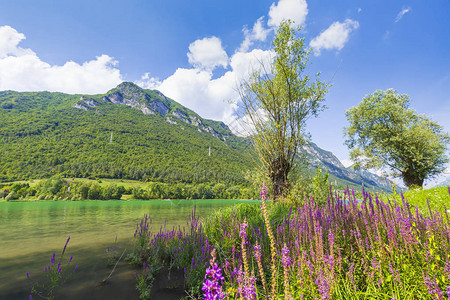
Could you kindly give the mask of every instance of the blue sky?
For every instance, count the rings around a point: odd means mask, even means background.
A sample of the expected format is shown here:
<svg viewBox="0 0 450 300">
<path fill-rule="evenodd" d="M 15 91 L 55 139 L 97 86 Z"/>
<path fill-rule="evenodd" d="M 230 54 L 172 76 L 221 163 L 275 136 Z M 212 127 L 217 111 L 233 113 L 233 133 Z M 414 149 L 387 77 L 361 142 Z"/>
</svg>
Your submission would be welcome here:
<svg viewBox="0 0 450 300">
<path fill-rule="evenodd" d="M 346 1 L 262 0 L 240 1 L 181 0 L 149 1 L 140 0 L 122 1 L 72 1 L 24 0 L 8 1 L 0 0 L 0 90 L 36 91 L 45 90 L 73 93 L 103 93 L 123 81 L 132 81 L 146 88 L 155 88 L 204 117 L 223 121 L 232 125 L 235 119 L 233 101 L 238 101 L 235 90 L 236 82 L 244 77 L 256 59 L 268 56 L 273 33 L 282 18 L 291 18 L 302 27 L 306 45 L 312 48 L 308 70 L 312 73 L 321 72 L 321 78 L 333 84 L 326 98 L 327 110 L 321 113 L 320 118 L 309 121 L 308 128 L 314 142 L 321 147 L 334 153 L 345 163 L 348 159 L 348 150 L 343 144 L 343 128 L 346 124 L 345 110 L 359 103 L 364 96 L 377 90 L 392 88 L 411 97 L 411 106 L 441 124 L 446 131 L 450 132 L 450 2 L 446 0 L 426 1 Z"/>
</svg>

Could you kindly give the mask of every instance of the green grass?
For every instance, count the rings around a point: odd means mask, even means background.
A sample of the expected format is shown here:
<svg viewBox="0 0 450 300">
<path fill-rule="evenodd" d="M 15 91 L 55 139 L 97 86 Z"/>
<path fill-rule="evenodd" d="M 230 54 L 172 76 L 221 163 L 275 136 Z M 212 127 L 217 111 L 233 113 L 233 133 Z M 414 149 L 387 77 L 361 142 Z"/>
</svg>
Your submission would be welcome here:
<svg viewBox="0 0 450 300">
<path fill-rule="evenodd" d="M 450 197 L 448 187 L 435 187 L 437 188 L 425 189 L 419 189 L 409 190 L 403 193 L 404 196 L 410 205 L 418 206 L 420 212 L 428 216 L 430 214 L 427 203 L 428 198 L 431 210 L 436 210 L 441 213 L 445 213 L 445 210 L 450 210 Z M 402 203 L 401 194 L 397 194 L 393 196 L 395 200 L 400 203 Z M 392 200 L 392 194 L 391 197 Z"/>
<path fill-rule="evenodd" d="M 130 188 L 137 187 L 144 187 L 149 183 L 135 180 L 119 179 L 105 179 L 101 178 L 97 179 L 77 178 L 74 178 L 74 182 L 91 183 L 96 182 L 101 186 L 103 187 L 112 184 L 121 185 L 127 188 L 132 187 Z M 66 178 L 69 179 L 71 178 Z"/>
</svg>

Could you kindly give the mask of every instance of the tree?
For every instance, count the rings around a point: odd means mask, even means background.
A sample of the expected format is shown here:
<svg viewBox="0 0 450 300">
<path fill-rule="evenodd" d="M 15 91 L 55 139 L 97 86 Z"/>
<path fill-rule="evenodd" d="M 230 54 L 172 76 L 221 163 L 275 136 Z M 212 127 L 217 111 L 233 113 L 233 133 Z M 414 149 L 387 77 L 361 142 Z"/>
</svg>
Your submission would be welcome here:
<svg viewBox="0 0 450 300">
<path fill-rule="evenodd" d="M 346 111 L 346 116 L 350 124 L 344 131 L 348 138 L 345 143 L 351 150 L 350 155 L 356 167 L 375 168 L 387 167 L 393 171 L 392 175 L 402 178 L 407 187 L 411 187 L 415 185 L 422 187 L 425 179 L 429 179 L 443 171 L 449 158 L 445 155 L 447 145 L 450 141 L 450 136 L 444 132 L 441 126 L 424 116 L 417 114 L 414 110 L 409 108 L 410 100 L 409 96 L 405 94 L 401 95 L 391 88 L 385 91 L 378 90 L 374 93 L 363 98 L 362 102 Z"/>
<path fill-rule="evenodd" d="M 66 184 L 66 181 L 61 175 L 57 174 L 58 175 L 54 175 L 45 181 L 43 185 L 43 191 L 46 193 L 50 194 L 55 195 L 59 192 L 60 192 L 62 187 Z"/>
<path fill-rule="evenodd" d="M 252 72 L 248 80 L 241 82 L 239 90 L 244 117 L 248 122 L 248 126 L 252 131 L 251 135 L 257 155 L 262 164 L 264 171 L 271 180 L 274 199 L 284 195 L 289 189 L 288 175 L 293 166 L 300 147 L 306 140 L 305 129 L 306 121 L 313 116 L 317 116 L 319 112 L 325 108 L 323 104 L 324 96 L 327 91 L 328 85 L 318 80 L 318 73 L 314 82 L 310 82 L 310 77 L 305 72 L 310 51 L 305 49 L 304 38 L 296 37 L 301 28 L 291 29 L 292 21 L 283 21 L 277 30 L 272 44 L 274 56 L 268 64 L 260 60 L 260 68 Z"/>
</svg>

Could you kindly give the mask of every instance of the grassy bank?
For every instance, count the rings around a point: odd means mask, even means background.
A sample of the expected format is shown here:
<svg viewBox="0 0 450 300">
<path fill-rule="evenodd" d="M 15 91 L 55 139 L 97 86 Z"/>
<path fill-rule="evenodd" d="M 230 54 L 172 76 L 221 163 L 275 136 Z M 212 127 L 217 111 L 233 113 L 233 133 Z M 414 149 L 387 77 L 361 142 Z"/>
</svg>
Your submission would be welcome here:
<svg viewBox="0 0 450 300">
<path fill-rule="evenodd" d="M 405 198 L 410 205 L 417 206 L 422 213 L 428 216 L 432 214 L 432 211 L 438 211 L 443 214 L 444 214 L 446 210 L 450 210 L 450 187 L 436 187 L 429 189 L 421 189 L 421 188 L 405 191 L 403 194 L 403 198 Z M 393 197 L 398 203 L 402 202 L 402 194 L 397 194 Z"/>
<path fill-rule="evenodd" d="M 448 219 L 438 211 L 421 208 L 417 209 L 405 200 L 400 203 L 393 201 L 386 202 L 376 196 L 365 194 L 360 204 L 349 190 L 346 194 L 352 201 L 345 201 L 335 194 L 326 205 L 320 207 L 313 201 L 307 200 L 295 208 L 281 203 L 273 204 L 263 201 L 263 206 L 242 204 L 231 208 L 219 211 L 208 219 L 200 221 L 193 214 L 186 230 L 178 228 L 163 228 L 157 233 L 150 233 L 151 219 L 147 216 L 136 226 L 136 250 L 131 257 L 133 263 L 144 266 L 137 278 L 142 299 L 146 299 L 157 272 L 162 266 L 184 271 L 186 289 L 191 296 L 207 299 L 260 299 L 264 298 L 289 299 L 450 299 L 450 230 Z M 413 202 L 422 203 L 422 198 L 410 195 Z"/>
</svg>

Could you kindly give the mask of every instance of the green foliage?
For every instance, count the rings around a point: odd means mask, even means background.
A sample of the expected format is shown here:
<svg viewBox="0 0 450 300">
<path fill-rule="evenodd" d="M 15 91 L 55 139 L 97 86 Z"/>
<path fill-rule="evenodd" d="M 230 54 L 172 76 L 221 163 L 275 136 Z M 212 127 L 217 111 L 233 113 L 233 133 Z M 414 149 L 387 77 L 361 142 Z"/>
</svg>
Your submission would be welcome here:
<svg viewBox="0 0 450 300">
<path fill-rule="evenodd" d="M 200 221 L 195 215 L 195 207 L 190 219 L 185 228 L 175 227 L 171 230 L 164 225 L 158 232 L 151 233 L 151 224 L 152 220 L 146 214 L 137 227 L 135 233 L 135 248 L 128 258 L 133 264 L 142 265 L 143 269 L 142 273 L 137 276 L 137 287 L 141 294 L 141 299 L 147 299 L 156 273 L 162 269 L 168 270 L 169 274 L 173 270 L 184 270 L 185 288 L 191 295 L 199 295 L 201 291 L 201 286 L 204 275 L 205 267 L 211 250 Z"/>
<path fill-rule="evenodd" d="M 69 237 L 62 251 L 61 255 L 56 256 L 54 252 L 48 265 L 44 267 L 45 277 L 43 280 L 39 281 L 34 280 L 33 276 L 27 273 L 27 278 L 32 282 L 31 293 L 28 299 L 32 299 L 32 294 L 42 299 L 55 299 L 55 291 L 67 281 L 71 278 L 74 273 L 78 268 L 78 265 L 74 267 L 72 261 L 73 257 L 72 255 L 69 259 L 65 259 L 64 256 L 66 249 L 68 243 L 71 237 Z"/>
<path fill-rule="evenodd" d="M 351 159 L 359 166 L 367 168 L 375 168 L 386 167 L 392 170 L 394 176 L 401 177 L 408 187 L 415 185 L 422 186 L 424 181 L 442 172 L 448 159 L 445 153 L 447 145 L 450 141 L 450 136 L 444 132 L 441 126 L 422 115 L 418 115 L 415 111 L 409 108 L 410 99 L 406 94 L 400 95 L 395 90 L 389 89 L 385 91 L 378 91 L 363 98 L 362 102 L 346 111 L 346 115 L 350 125 L 344 130 L 347 137 L 346 144 L 351 150 Z"/>
<path fill-rule="evenodd" d="M 62 188 L 66 183 L 66 182 L 62 176 L 58 174 L 59 175 L 55 175 L 48 179 L 43 183 L 42 190 L 45 193 L 55 195 L 59 193 Z"/>
<path fill-rule="evenodd" d="M 313 198 L 315 203 L 320 207 L 321 207 L 327 204 L 330 191 L 329 174 L 327 173 L 322 173 L 322 171 L 319 167 L 316 171 L 316 175 L 312 178 L 307 175 L 302 174 L 296 178 L 295 183 L 292 188 L 287 198 L 287 202 L 295 206 L 301 205 L 304 201 L 305 198 Z"/>
<path fill-rule="evenodd" d="M 96 200 L 103 199 L 102 190 L 98 183 L 94 183 L 90 185 L 88 192 L 88 199 L 92 200 Z"/>
<path fill-rule="evenodd" d="M 0 142 L 0 181 L 13 181 L 37 178 L 48 178 L 58 173 L 64 177 L 133 179 L 137 180 L 170 183 L 182 182 L 195 184 L 209 182 L 241 185 L 246 183 L 241 172 L 252 167 L 248 149 L 250 144 L 246 139 L 234 136 L 223 123 L 202 119 L 197 115 L 170 99 L 163 97 L 159 92 L 139 89 L 133 86 L 147 106 L 154 101 L 165 102 L 170 109 L 166 115 L 178 120 L 178 124 L 171 124 L 166 121 L 167 117 L 159 114 L 144 114 L 138 109 L 102 100 L 103 95 L 88 96 L 96 106 L 87 106 L 86 111 L 72 106 L 80 103 L 80 95 L 44 92 L 21 93 L 9 91 L 0 92 Z M 171 114 L 176 111 L 186 114 L 187 122 L 191 118 L 202 121 L 202 125 L 225 137 L 226 141 L 206 132 L 199 132 L 199 127 L 179 120 Z M 105 96 L 119 93 L 119 89 L 114 89 Z M 212 155 L 207 155 L 210 146 Z M 111 132 L 114 138 L 110 144 Z"/>
<path fill-rule="evenodd" d="M 305 142 L 305 131 L 306 121 L 311 117 L 315 117 L 324 107 L 322 103 L 328 86 L 317 79 L 311 83 L 310 78 L 305 72 L 310 50 L 305 49 L 304 38 L 297 38 L 300 27 L 296 30 L 292 29 L 290 21 L 283 21 L 278 28 L 272 43 L 275 56 L 269 64 L 261 63 L 260 69 L 253 72 L 249 80 L 241 83 L 241 97 L 244 113 L 249 121 L 249 127 L 253 130 L 252 137 L 258 158 L 262 163 L 265 172 L 272 182 L 273 194 L 275 198 L 283 195 L 289 188 L 288 174 L 293 166 L 294 160 L 298 154 L 300 146 Z"/>
<path fill-rule="evenodd" d="M 229 185 L 221 183 L 206 183 L 194 184 L 182 183 L 172 184 L 156 182 L 149 182 L 145 183 L 136 181 L 131 181 L 125 182 L 111 179 L 99 180 L 78 179 L 74 180 L 66 180 L 58 175 L 46 180 L 43 180 L 35 186 L 31 186 L 26 182 L 15 182 L 9 185 L 3 185 L 0 189 L 0 198 L 11 200 L 118 200 L 122 199 L 123 194 L 131 196 L 123 198 L 127 200 L 134 199 L 146 200 L 153 199 L 257 199 L 258 194 L 255 188 L 244 185 Z"/>
<path fill-rule="evenodd" d="M 437 188 L 425 189 L 421 188 L 415 189 L 411 189 L 403 193 L 403 197 L 406 199 L 409 204 L 413 206 L 417 206 L 419 210 L 423 215 L 430 216 L 430 211 L 433 212 L 438 211 L 443 215 L 448 214 L 447 210 L 450 210 L 450 192 L 448 187 L 435 187 Z M 402 194 L 396 194 L 394 198 L 398 203 L 402 203 Z"/>
<path fill-rule="evenodd" d="M 6 202 L 7 201 L 11 201 L 17 199 L 17 197 L 16 192 L 12 191 L 5 197 Z"/>
</svg>

